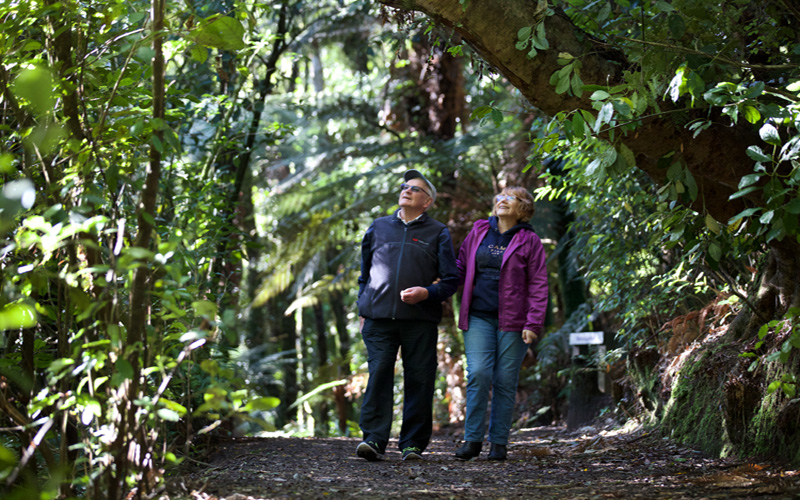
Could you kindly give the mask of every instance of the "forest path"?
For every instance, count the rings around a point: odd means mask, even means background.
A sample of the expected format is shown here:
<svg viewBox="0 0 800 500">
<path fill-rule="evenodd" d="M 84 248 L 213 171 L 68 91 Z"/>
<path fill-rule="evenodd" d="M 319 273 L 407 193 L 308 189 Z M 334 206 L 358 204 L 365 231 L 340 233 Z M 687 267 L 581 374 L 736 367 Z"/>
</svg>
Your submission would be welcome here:
<svg viewBox="0 0 800 500">
<path fill-rule="evenodd" d="M 452 454 L 458 445 L 457 438 L 438 433 L 426 452 L 424 461 L 403 462 L 398 451 L 389 448 L 384 462 L 368 462 L 354 456 L 358 438 L 256 438 L 236 439 L 220 444 L 210 457 L 210 463 L 170 479 L 167 499 L 190 498 L 195 500 L 326 499 L 386 498 L 391 499 L 615 499 L 752 499 L 758 498 L 779 499 L 800 498 L 800 471 L 786 469 L 770 463 L 744 463 L 705 457 L 700 453 L 638 431 L 626 433 L 589 427 L 571 432 L 562 427 L 537 427 L 512 434 L 508 461 L 494 462 L 486 460 L 487 449 L 478 459 L 466 462 L 455 459 Z M 392 440 L 389 447 L 396 447 L 396 441 Z"/>
</svg>

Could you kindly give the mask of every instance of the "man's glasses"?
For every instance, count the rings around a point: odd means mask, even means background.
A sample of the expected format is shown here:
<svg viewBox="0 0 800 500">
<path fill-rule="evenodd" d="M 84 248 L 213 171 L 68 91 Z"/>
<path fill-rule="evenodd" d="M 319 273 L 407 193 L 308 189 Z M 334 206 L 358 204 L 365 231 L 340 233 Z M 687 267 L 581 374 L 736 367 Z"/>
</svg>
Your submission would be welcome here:
<svg viewBox="0 0 800 500">
<path fill-rule="evenodd" d="M 402 192 L 409 189 L 414 193 L 418 193 L 420 192 L 424 193 L 430 197 L 432 196 L 428 193 L 428 192 L 421 188 L 420 187 L 404 183 L 403 182 L 400 186 L 401 193 Z"/>
<path fill-rule="evenodd" d="M 496 203 L 498 203 L 504 201 L 512 201 L 514 200 L 521 201 L 518 197 L 511 195 L 504 195 L 500 194 L 502 195 L 498 195 L 495 197 Z"/>
</svg>

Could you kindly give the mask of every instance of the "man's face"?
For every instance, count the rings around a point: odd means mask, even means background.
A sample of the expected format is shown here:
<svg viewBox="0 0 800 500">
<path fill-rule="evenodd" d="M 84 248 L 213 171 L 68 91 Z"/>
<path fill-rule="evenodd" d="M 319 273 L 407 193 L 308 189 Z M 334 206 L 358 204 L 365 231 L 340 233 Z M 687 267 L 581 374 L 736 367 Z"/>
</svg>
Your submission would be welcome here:
<svg viewBox="0 0 800 500">
<path fill-rule="evenodd" d="M 425 210 L 429 207 L 433 200 L 429 193 L 429 189 L 425 182 L 418 178 L 414 178 L 405 182 L 404 185 L 407 186 L 404 190 L 401 186 L 399 201 L 399 206 L 404 208 L 411 209 Z"/>
</svg>

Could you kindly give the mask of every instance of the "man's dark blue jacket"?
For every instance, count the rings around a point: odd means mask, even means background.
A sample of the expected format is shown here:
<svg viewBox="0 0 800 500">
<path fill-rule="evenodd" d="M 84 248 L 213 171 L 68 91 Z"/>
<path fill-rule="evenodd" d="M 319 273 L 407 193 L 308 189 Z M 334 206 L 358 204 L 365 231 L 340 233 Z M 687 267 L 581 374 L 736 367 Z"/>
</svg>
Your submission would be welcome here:
<svg viewBox="0 0 800 500">
<path fill-rule="evenodd" d="M 445 225 L 425 214 L 406 225 L 400 218 L 399 211 L 393 215 L 376 219 L 368 229 L 362 241 L 362 261 L 358 303 L 359 315 L 370 319 L 402 319 L 440 322 L 442 315 L 441 303 L 454 293 L 458 285 L 459 275 L 449 230 Z M 413 286 L 422 286 L 428 290 L 429 298 L 414 305 L 405 303 L 400 298 L 400 291 Z"/>
</svg>

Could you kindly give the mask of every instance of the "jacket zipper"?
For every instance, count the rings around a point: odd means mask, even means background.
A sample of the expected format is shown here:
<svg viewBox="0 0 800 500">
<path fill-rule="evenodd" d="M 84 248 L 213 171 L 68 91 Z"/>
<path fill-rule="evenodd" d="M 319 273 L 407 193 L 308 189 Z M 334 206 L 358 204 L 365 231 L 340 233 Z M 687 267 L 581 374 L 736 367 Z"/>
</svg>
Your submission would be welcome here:
<svg viewBox="0 0 800 500">
<path fill-rule="evenodd" d="M 394 285 L 395 292 L 394 293 L 393 309 L 392 316 L 392 320 L 396 320 L 396 314 L 398 302 L 399 292 L 398 288 L 399 282 L 399 278 L 404 249 L 408 227 L 408 225 L 404 223 L 404 232 L 399 256 Z"/>
</svg>

